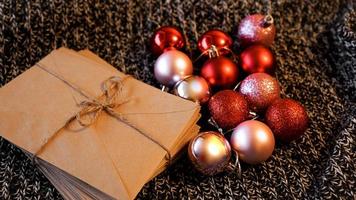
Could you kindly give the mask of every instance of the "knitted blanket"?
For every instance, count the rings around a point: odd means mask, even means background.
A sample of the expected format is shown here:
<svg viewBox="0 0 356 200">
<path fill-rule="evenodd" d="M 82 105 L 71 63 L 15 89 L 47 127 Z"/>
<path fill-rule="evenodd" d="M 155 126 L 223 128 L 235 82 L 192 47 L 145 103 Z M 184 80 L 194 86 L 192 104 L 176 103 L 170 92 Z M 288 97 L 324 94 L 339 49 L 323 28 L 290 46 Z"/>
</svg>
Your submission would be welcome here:
<svg viewBox="0 0 356 200">
<path fill-rule="evenodd" d="M 30 67 L 54 49 L 63 46 L 78 50 L 88 48 L 122 71 L 159 88 L 153 76 L 153 67 L 155 59 L 149 49 L 149 38 L 157 27 L 164 25 L 175 25 L 181 28 L 190 44 L 183 50 L 193 57 L 197 56 L 197 40 L 202 33 L 213 28 L 219 28 L 231 34 L 235 40 L 234 31 L 242 18 L 249 14 L 258 13 L 265 13 L 270 9 L 275 21 L 277 33 L 275 42 L 272 48 L 277 58 L 277 77 L 281 85 L 282 96 L 298 100 L 306 107 L 310 120 L 309 128 L 303 137 L 288 144 L 277 144 L 272 157 L 267 161 L 258 165 L 242 164 L 242 178 L 234 174 L 223 173 L 212 177 L 203 176 L 196 172 L 185 155 L 167 170 L 145 185 L 137 198 L 142 199 L 355 199 L 356 187 L 356 130 L 356 15 L 352 1 L 333 0 L 317 1 L 312 0 L 274 1 L 270 7 L 268 1 L 227 0 L 183 1 L 177 0 L 155 1 L 131 1 L 119 0 L 115 1 L 79 0 L 74 1 L 52 0 L 32 0 L 27 1 L 5 0 L 0 5 L 0 85 L 4 85 Z M 50 183 L 22 152 L 4 139 L 0 137 L 0 199 L 63 199 Z M 241 51 L 239 44 L 235 41 L 233 49 L 237 54 Z"/>
</svg>

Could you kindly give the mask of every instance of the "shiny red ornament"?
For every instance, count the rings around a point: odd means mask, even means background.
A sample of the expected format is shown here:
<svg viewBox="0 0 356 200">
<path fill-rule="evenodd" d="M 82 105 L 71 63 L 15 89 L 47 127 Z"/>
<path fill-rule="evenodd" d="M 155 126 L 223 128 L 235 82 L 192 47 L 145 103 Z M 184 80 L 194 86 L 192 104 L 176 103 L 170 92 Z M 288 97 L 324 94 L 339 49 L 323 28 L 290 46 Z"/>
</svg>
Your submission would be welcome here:
<svg viewBox="0 0 356 200">
<path fill-rule="evenodd" d="M 204 64 L 201 70 L 201 76 L 207 80 L 209 84 L 212 88 L 231 88 L 236 82 L 239 74 L 238 69 L 234 62 L 227 58 L 222 56 L 217 57 L 213 58 L 207 60 Z"/>
<path fill-rule="evenodd" d="M 230 53 L 229 49 L 231 48 L 233 41 L 231 37 L 226 33 L 220 30 L 216 29 L 213 29 L 206 32 L 199 38 L 198 42 L 198 46 L 199 50 L 203 53 L 210 49 L 213 44 L 217 49 L 220 55 L 224 55 Z"/>
<path fill-rule="evenodd" d="M 171 26 L 163 26 L 158 29 L 155 32 L 152 37 L 150 41 L 152 52 L 157 56 L 162 54 L 165 50 L 166 49 L 173 49 L 171 48 L 179 49 L 183 48 L 185 44 L 184 36 L 183 35 L 177 27 Z"/>
<path fill-rule="evenodd" d="M 221 91 L 212 96 L 208 103 L 208 106 L 211 116 L 220 128 L 226 129 L 226 130 L 234 128 L 239 124 L 244 121 L 248 119 L 249 114 L 247 101 L 242 95 L 235 91 L 231 90 L 225 90 Z"/>
<path fill-rule="evenodd" d="M 241 45 L 245 47 L 252 44 L 258 44 L 256 43 L 263 44 L 267 46 L 271 46 L 273 42 L 275 37 L 275 32 L 276 32 L 272 16 L 268 15 L 255 14 L 246 17 L 241 21 L 239 26 L 238 29 L 238 37 Z"/>
<path fill-rule="evenodd" d="M 249 106 L 252 111 L 259 112 L 266 111 L 264 110 L 276 100 L 280 98 L 280 87 L 277 80 L 271 76 L 265 73 L 253 73 L 246 77 L 241 83 L 239 89 L 240 93 L 244 95 L 248 102 Z"/>
<path fill-rule="evenodd" d="M 265 117 L 266 122 L 273 132 L 276 138 L 278 138 L 282 141 L 289 142 L 300 137 L 306 130 L 308 126 L 308 117 L 306 111 L 302 105 L 298 102 L 294 100 L 290 99 L 279 99 L 269 106 L 266 112 Z"/>
<path fill-rule="evenodd" d="M 262 45 L 254 45 L 249 47 L 242 52 L 240 56 L 240 60 L 241 66 L 244 71 L 249 74 L 260 72 L 262 72 L 272 74 L 274 73 L 275 59 L 275 58 L 272 52 L 266 47 Z"/>
</svg>

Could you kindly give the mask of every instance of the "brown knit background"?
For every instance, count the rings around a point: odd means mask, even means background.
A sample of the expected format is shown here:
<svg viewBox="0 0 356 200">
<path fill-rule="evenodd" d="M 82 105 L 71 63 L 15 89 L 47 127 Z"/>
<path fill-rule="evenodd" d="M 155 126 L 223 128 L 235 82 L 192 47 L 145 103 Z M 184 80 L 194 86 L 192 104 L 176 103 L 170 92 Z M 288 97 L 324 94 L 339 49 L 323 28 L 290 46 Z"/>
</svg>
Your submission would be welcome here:
<svg viewBox="0 0 356 200">
<path fill-rule="evenodd" d="M 351 199 L 356 199 L 356 175 L 355 170 L 356 154 L 355 136 L 356 118 L 356 36 L 355 32 L 356 16 L 352 1 L 327 0 L 323 1 L 301 0 L 289 1 L 281 0 L 272 2 L 271 7 L 277 30 L 277 34 L 273 49 L 277 58 L 277 76 L 282 88 L 282 96 L 293 98 L 302 102 L 308 111 L 310 122 L 309 129 L 303 137 L 289 144 L 277 144 L 273 156 L 265 163 L 254 166 L 243 164 L 241 180 L 236 175 L 225 173 L 211 177 L 202 176 L 196 172 L 185 156 L 163 173 L 147 184 L 138 195 L 138 199 Z M 56 48 L 63 46 L 79 50 L 87 47 L 119 69 L 157 87 L 159 86 L 153 76 L 152 70 L 155 59 L 149 49 L 148 41 L 154 30 L 161 25 L 176 25 L 182 29 L 190 44 L 185 50 L 190 56 L 197 56 L 196 45 L 199 35 L 212 28 L 219 28 L 233 35 L 234 30 L 243 17 L 252 13 L 265 13 L 269 10 L 268 1 L 225 0 L 183 1 L 176 0 L 156 1 L 116 1 L 112 0 L 100 1 L 78 0 L 74 1 L 54 0 L 4 0 L 0 4 L 0 85 L 4 85 Z M 0 199 L 62 199 L 58 193 L 49 182 L 24 155 L 21 151 L 0 137 Z M 237 53 L 241 51 L 236 41 L 233 50 Z"/>
</svg>

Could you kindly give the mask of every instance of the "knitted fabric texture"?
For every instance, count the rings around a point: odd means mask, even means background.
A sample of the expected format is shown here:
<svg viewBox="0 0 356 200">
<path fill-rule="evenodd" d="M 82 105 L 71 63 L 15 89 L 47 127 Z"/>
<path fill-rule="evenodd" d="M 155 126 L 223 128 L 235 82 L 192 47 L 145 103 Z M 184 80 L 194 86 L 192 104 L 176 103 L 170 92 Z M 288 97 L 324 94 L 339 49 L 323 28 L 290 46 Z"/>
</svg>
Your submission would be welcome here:
<svg viewBox="0 0 356 200">
<path fill-rule="evenodd" d="M 356 190 L 356 176 L 355 169 L 356 155 L 355 134 L 356 120 L 356 37 L 355 32 L 356 16 L 352 1 L 341 1 L 337 0 L 315 1 L 298 0 L 294 1 L 273 1 L 271 6 L 265 1 L 228 0 L 184 1 L 177 0 L 157 1 L 94 1 L 88 0 L 65 1 L 55 0 L 37 0 L 27 1 L 5 0 L 0 5 L 0 84 L 4 85 L 30 67 L 54 49 L 63 46 L 79 50 L 88 48 L 122 71 L 132 75 L 149 84 L 159 87 L 153 76 L 153 67 L 155 59 L 149 49 L 149 39 L 156 28 L 163 25 L 175 25 L 181 28 L 189 44 L 184 50 L 188 55 L 195 57 L 200 54 L 196 51 L 198 36 L 211 28 L 219 28 L 233 35 L 241 19 L 249 14 L 258 13 L 267 13 L 270 8 L 276 25 L 277 35 L 272 48 L 276 56 L 278 68 L 276 74 L 282 90 L 282 96 L 298 100 L 306 107 L 310 120 L 309 128 L 303 137 L 288 144 L 277 143 L 273 156 L 267 161 L 258 165 L 250 165 L 242 164 L 242 175 L 241 179 L 235 174 L 224 173 L 211 177 L 203 176 L 196 172 L 185 155 L 164 172 L 145 185 L 136 198 L 141 199 L 354 199 Z M 0 199 L 61 199 L 59 193 L 22 152 L 1 137 L 0 142 Z M 241 51 L 238 42 L 234 42 L 233 51 L 237 53 Z"/>
</svg>

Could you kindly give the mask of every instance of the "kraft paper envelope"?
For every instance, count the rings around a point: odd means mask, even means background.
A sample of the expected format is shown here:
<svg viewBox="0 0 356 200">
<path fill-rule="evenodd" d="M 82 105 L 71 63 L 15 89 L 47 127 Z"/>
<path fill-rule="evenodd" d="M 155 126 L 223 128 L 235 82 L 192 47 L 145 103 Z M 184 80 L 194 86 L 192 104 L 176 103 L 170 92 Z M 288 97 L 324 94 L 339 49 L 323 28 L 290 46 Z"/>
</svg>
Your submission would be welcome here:
<svg viewBox="0 0 356 200">
<path fill-rule="evenodd" d="M 175 154 L 183 148 L 193 137 L 197 135 L 200 129 L 200 127 L 199 126 L 195 124 L 194 126 L 183 135 L 182 134 L 182 139 L 178 142 L 172 150 L 172 154 Z M 78 52 L 80 54 L 87 58 L 88 58 L 101 64 L 100 66 L 102 66 L 107 68 L 110 70 L 117 70 L 111 66 L 111 65 L 105 62 L 105 61 L 89 50 L 82 50 Z M 156 176 L 160 173 L 165 169 L 166 160 L 162 160 L 162 161 L 158 167 L 157 166 L 157 171 L 154 173 L 150 179 L 154 178 Z M 78 53 L 72 50 L 70 50 L 68 50 L 73 52 L 71 53 Z M 200 115 L 199 113 L 199 117 L 200 119 Z"/>
<path fill-rule="evenodd" d="M 95 98 L 102 95 L 101 83 L 109 77 L 114 76 L 124 77 L 125 75 L 115 70 L 111 70 L 101 64 L 90 59 L 84 59 L 82 55 L 77 55 L 69 50 L 62 48 L 54 51 L 39 62 L 40 68 L 37 64 L 0 89 L 0 135 L 16 145 L 33 154 L 43 148 L 38 157 L 52 164 L 107 194 L 118 199 L 133 199 L 146 181 L 150 179 L 164 159 L 167 153 L 164 149 L 121 121 L 103 112 L 93 124 L 88 127 L 74 130 L 63 128 L 67 121 L 82 109 L 77 103 L 87 99 L 63 81 L 63 79 Z M 129 98 L 128 102 L 114 109 L 121 114 L 132 124 L 170 150 L 174 148 L 180 141 L 183 135 L 191 129 L 199 116 L 199 106 L 194 103 L 163 92 L 157 89 L 132 78 L 126 78 L 124 82 L 123 98 Z M 54 140 L 50 138 L 55 134 Z"/>
</svg>

